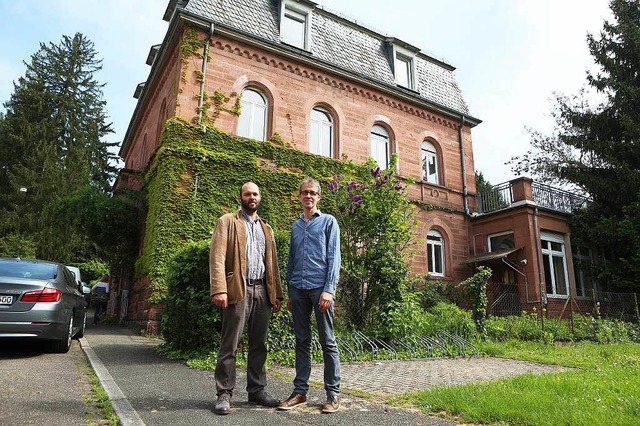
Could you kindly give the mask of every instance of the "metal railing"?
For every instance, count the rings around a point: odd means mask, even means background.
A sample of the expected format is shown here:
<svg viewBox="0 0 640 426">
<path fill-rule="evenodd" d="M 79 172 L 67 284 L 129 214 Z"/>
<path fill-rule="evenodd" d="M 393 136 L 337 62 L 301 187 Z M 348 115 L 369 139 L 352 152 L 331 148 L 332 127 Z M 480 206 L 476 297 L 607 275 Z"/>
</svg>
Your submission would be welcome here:
<svg viewBox="0 0 640 426">
<path fill-rule="evenodd" d="M 539 206 L 566 213 L 572 213 L 581 208 L 586 204 L 587 198 L 579 195 L 543 184 L 539 183 L 531 183 L 533 199 Z"/>
<path fill-rule="evenodd" d="M 492 186 L 490 191 L 482 191 L 477 193 L 477 199 L 478 213 L 488 213 L 509 207 L 513 202 L 513 195 L 511 183 L 507 182 Z"/>
<path fill-rule="evenodd" d="M 546 208 L 565 213 L 572 213 L 586 205 L 588 198 L 568 191 L 563 190 L 539 183 L 531 183 L 532 196 L 532 200 L 540 207 Z M 479 191 L 476 196 L 478 213 L 484 214 L 496 211 L 510 207 L 514 203 L 513 188 L 510 182 L 495 185 L 489 190 Z"/>
</svg>

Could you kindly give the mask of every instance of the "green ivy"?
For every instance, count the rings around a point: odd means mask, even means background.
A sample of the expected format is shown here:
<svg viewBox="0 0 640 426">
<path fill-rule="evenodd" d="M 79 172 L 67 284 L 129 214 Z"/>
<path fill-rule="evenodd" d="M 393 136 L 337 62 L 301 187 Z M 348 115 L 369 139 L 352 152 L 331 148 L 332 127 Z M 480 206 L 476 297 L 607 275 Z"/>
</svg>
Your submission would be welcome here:
<svg viewBox="0 0 640 426">
<path fill-rule="evenodd" d="M 473 296 L 472 316 L 478 333 L 483 340 L 486 340 L 487 336 L 487 332 L 485 320 L 486 318 L 488 301 L 486 289 L 488 279 L 490 279 L 492 272 L 490 268 L 479 266 L 476 274 L 475 274 L 460 283 L 459 286 L 468 287 Z"/>
<path fill-rule="evenodd" d="M 248 180 L 254 181 L 261 189 L 262 201 L 259 214 L 271 224 L 283 247 L 287 244 L 291 226 L 301 210 L 296 194 L 299 184 L 305 176 L 311 176 L 327 184 L 335 175 L 348 176 L 370 172 L 366 165 L 357 165 L 348 160 L 337 160 L 303 152 L 288 146 L 274 134 L 274 141 L 260 142 L 255 140 L 233 137 L 212 126 L 194 126 L 178 118 L 172 118 L 165 123 L 155 160 L 145 172 L 145 192 L 147 199 L 147 216 L 143 252 L 136 266 L 137 277 L 148 276 L 154 293 L 150 300 L 154 302 L 165 302 L 167 287 L 166 277 L 168 262 L 176 251 L 190 242 L 209 238 L 218 216 L 239 209 L 237 197 L 241 185 Z M 332 195 L 328 190 L 319 207 L 336 205 Z M 280 263 L 286 261 L 286 256 L 280 256 Z"/>
</svg>

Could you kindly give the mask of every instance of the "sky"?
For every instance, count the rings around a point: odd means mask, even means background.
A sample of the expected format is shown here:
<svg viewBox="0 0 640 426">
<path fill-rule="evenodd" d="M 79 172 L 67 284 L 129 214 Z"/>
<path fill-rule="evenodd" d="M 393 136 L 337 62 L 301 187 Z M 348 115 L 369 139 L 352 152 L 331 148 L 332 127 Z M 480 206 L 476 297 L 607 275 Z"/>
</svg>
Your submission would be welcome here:
<svg viewBox="0 0 640 426">
<path fill-rule="evenodd" d="M 515 177 L 506 163 L 512 156 L 524 154 L 529 148 L 530 138 L 525 128 L 549 133 L 554 126 L 550 113 L 554 93 L 577 94 L 586 83 L 586 69 L 595 69 L 586 44 L 586 33 L 598 35 L 605 19 L 611 19 L 608 0 L 420 0 L 315 0 L 330 11 L 338 12 L 381 33 L 401 39 L 419 48 L 425 53 L 456 67 L 455 75 L 472 116 L 483 121 L 471 131 L 475 166 L 494 185 Z M 58 44 L 64 35 L 72 36 L 79 31 L 93 42 L 95 49 L 103 60 L 103 69 L 94 76 L 96 80 L 106 85 L 103 91 L 115 133 L 105 139 L 111 142 L 119 142 L 123 139 L 136 104 L 133 94 L 137 85 L 147 79 L 150 68 L 145 62 L 151 46 L 162 42 L 169 24 L 162 20 L 168 0 L 0 0 L 0 104 L 8 101 L 13 91 L 13 82 L 25 74 L 25 64 L 39 48 L 41 42 Z"/>
</svg>

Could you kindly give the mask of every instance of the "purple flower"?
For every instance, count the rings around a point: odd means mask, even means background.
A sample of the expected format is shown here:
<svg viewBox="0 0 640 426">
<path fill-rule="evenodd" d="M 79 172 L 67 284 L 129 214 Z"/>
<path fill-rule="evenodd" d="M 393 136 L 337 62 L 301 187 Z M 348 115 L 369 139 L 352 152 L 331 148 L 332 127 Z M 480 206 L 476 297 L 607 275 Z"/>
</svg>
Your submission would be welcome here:
<svg viewBox="0 0 640 426">
<path fill-rule="evenodd" d="M 371 173 L 374 178 L 379 178 L 381 174 L 381 170 L 380 167 L 375 167 L 377 168 L 371 169 Z"/>
</svg>

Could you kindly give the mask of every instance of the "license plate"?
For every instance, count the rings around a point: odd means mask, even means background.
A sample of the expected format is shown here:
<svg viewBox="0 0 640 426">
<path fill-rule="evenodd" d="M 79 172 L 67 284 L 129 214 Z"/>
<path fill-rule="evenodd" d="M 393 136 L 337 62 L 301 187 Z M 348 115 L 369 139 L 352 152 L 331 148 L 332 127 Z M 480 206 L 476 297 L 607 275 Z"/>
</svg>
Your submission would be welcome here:
<svg viewBox="0 0 640 426">
<path fill-rule="evenodd" d="M 11 305 L 13 301 L 13 296 L 0 295 L 0 305 Z"/>
</svg>

